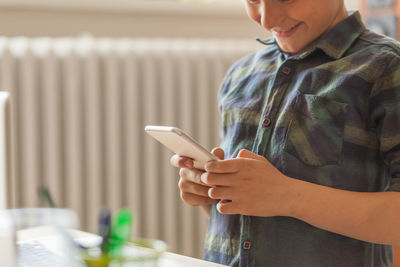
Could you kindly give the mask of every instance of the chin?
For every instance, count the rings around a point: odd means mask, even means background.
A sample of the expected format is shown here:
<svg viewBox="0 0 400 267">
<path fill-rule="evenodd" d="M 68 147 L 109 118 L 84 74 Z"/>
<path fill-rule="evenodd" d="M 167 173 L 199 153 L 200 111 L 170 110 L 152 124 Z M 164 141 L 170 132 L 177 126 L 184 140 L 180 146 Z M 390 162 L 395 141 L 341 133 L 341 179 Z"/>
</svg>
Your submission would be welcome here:
<svg viewBox="0 0 400 267">
<path fill-rule="evenodd" d="M 300 50 L 295 48 L 291 48 L 283 46 L 281 46 L 281 50 L 282 50 L 287 53 L 293 54 L 297 54 Z"/>
</svg>

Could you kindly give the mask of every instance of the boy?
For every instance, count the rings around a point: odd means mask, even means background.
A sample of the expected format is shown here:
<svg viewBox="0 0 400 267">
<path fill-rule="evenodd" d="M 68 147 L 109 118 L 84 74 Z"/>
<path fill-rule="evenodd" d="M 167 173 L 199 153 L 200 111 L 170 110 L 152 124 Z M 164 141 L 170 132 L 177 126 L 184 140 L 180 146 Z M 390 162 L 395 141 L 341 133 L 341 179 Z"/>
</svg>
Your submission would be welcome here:
<svg viewBox="0 0 400 267">
<path fill-rule="evenodd" d="M 333 266 L 392 266 L 392 245 L 400 243 L 400 84 L 400 47 L 397 42 L 366 30 L 357 12 L 348 15 L 343 0 L 247 0 L 246 7 L 249 17 L 274 34 L 274 41 L 264 41 L 265 49 L 241 59 L 227 73 L 219 95 L 219 103 L 222 119 L 222 145 L 212 152 L 225 160 L 210 162 L 205 165 L 206 173 L 193 169 L 193 160 L 175 155 L 171 159 L 171 164 L 181 168 L 179 185 L 182 199 L 190 205 L 200 205 L 211 216 L 205 245 L 205 259 L 233 266 L 301 266 L 310 267 Z"/>
</svg>

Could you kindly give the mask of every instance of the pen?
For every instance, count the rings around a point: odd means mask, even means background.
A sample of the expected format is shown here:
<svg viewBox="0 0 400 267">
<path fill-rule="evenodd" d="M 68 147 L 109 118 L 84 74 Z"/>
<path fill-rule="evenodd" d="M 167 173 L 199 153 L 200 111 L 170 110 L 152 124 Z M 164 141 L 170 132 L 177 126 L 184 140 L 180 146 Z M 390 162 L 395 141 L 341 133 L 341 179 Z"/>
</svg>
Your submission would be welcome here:
<svg viewBox="0 0 400 267">
<path fill-rule="evenodd" d="M 50 194 L 47 188 L 43 186 L 39 186 L 39 194 L 42 199 L 52 208 L 55 208 L 56 206 L 50 195 Z"/>
<path fill-rule="evenodd" d="M 111 214 L 109 210 L 110 209 L 104 208 L 100 210 L 99 221 L 99 234 L 102 238 L 102 241 L 100 246 L 101 248 L 102 253 L 104 254 L 108 253 L 109 247 L 109 241 L 111 229 Z"/>
</svg>

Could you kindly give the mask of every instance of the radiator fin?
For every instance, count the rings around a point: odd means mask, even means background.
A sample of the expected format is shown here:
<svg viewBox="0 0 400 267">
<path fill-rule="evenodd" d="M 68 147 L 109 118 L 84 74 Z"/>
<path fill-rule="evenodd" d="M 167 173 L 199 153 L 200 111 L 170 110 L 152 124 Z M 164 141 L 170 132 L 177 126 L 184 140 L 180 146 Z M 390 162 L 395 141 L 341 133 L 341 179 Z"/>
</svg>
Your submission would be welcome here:
<svg viewBox="0 0 400 267">
<path fill-rule="evenodd" d="M 36 207 L 44 204 L 38 199 L 37 188 L 42 184 L 49 188 L 57 205 L 75 210 L 79 214 L 82 230 L 97 232 L 97 217 L 101 207 L 109 207 L 113 212 L 122 207 L 130 207 L 136 214 L 134 235 L 165 240 L 168 244 L 170 251 L 201 258 L 204 235 L 207 225 L 207 219 L 199 208 L 194 208 L 181 203 L 178 186 L 178 171 L 169 165 L 170 152 L 143 132 L 145 124 L 175 125 L 186 131 L 209 149 L 219 144 L 219 121 L 216 98 L 221 81 L 228 67 L 240 57 L 258 48 L 256 42 L 243 40 L 131 39 L 90 38 L 12 38 L 0 37 L 0 90 L 11 92 L 13 104 L 13 178 L 17 187 L 16 207 Z"/>
</svg>

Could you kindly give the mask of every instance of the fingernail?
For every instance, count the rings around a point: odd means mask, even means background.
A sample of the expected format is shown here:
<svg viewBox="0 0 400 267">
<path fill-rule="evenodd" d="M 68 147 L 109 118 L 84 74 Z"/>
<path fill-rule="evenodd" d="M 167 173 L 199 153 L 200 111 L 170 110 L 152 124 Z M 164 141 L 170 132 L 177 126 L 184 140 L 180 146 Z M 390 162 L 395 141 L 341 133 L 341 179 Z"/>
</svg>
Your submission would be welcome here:
<svg viewBox="0 0 400 267">
<path fill-rule="evenodd" d="M 203 176 L 207 173 L 203 173 L 200 177 L 201 182 L 205 184 L 206 184 L 205 181 L 205 177 Z"/>
<path fill-rule="evenodd" d="M 214 199 L 211 197 L 211 193 L 213 188 L 209 188 L 208 190 L 208 194 L 209 198 Z"/>
</svg>

